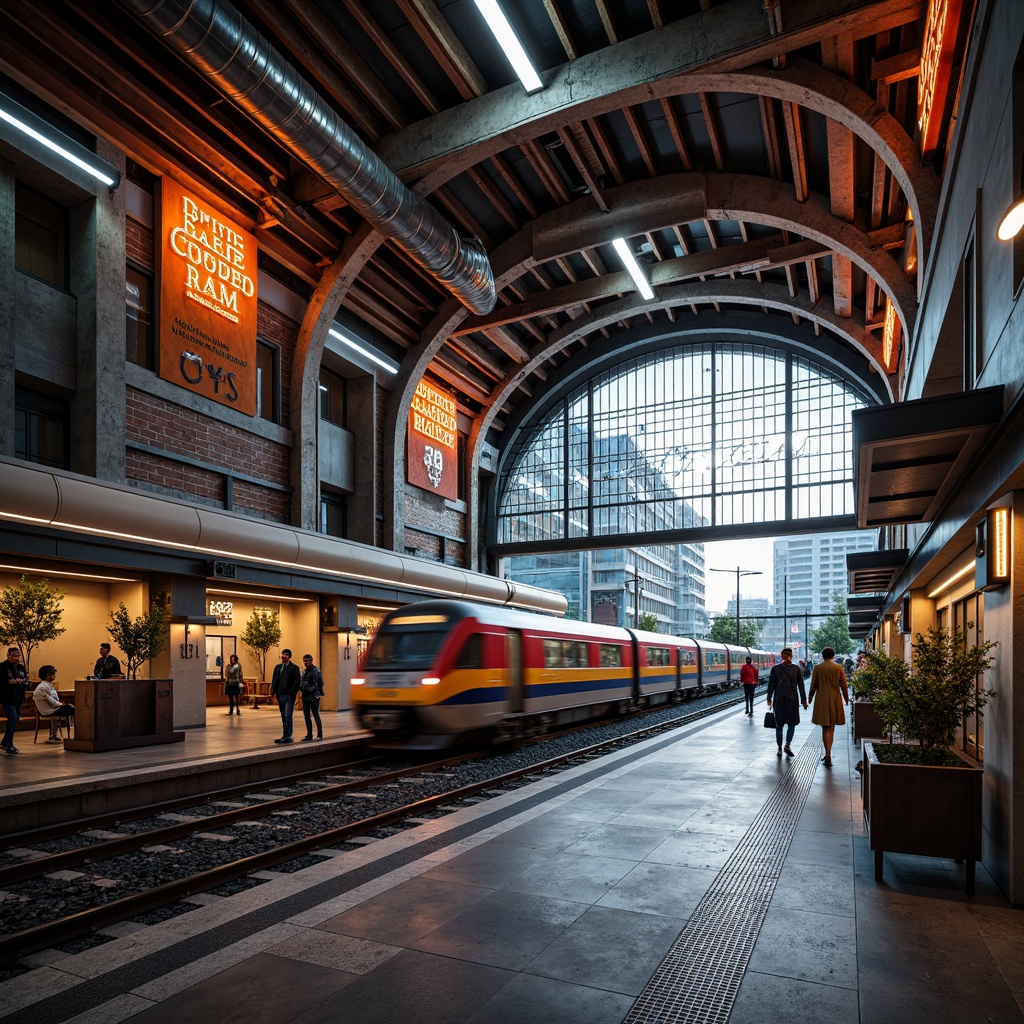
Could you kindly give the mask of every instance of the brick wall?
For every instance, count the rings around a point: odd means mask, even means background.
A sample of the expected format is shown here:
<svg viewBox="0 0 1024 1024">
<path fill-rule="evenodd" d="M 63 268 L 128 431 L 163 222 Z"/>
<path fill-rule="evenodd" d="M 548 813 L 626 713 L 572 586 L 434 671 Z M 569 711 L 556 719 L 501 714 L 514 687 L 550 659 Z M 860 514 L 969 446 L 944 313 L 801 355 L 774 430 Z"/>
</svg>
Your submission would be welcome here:
<svg viewBox="0 0 1024 1024">
<path fill-rule="evenodd" d="M 126 390 L 125 424 L 126 442 L 155 448 L 185 459 L 235 472 L 281 486 L 290 485 L 290 448 L 134 388 Z M 179 460 L 162 458 L 129 448 L 126 454 L 126 478 L 204 501 L 224 502 L 223 476 Z M 236 480 L 234 486 L 232 507 L 236 511 L 282 522 L 289 521 L 289 494 Z"/>
</svg>

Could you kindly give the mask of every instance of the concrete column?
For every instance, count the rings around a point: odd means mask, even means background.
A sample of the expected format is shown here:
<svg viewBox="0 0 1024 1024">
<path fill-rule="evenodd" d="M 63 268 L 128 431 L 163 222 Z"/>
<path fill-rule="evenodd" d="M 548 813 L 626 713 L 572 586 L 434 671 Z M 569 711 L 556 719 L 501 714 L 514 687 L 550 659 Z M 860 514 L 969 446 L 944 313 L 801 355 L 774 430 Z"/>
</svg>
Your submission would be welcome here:
<svg viewBox="0 0 1024 1024">
<path fill-rule="evenodd" d="M 171 678 L 174 682 L 174 729 L 202 727 L 206 726 L 206 649 L 205 626 L 172 621 L 168 627 L 167 646 L 161 654 L 150 662 L 148 675 L 152 678 Z M 186 617 L 197 618 L 206 615 L 205 592 L 206 580 L 198 577 L 163 577 L 150 581 L 150 595 L 160 592 L 169 597 L 171 617 Z"/>
<path fill-rule="evenodd" d="M 75 426 L 71 436 L 71 470 L 113 482 L 125 482 L 125 468 L 125 187 L 112 192 L 98 183 L 96 197 L 71 209 L 71 289 L 77 300 L 77 390 L 71 405 L 71 418 Z M 101 140 L 97 142 L 97 154 L 124 171 L 124 155 Z"/>
<path fill-rule="evenodd" d="M 15 181 L 13 164 L 0 159 L 0 282 L 4 283 L 0 290 L 0 366 L 15 367 Z M 14 453 L 15 433 L 15 381 L 13 372 L 0 373 L 0 454 L 11 457 Z"/>
<path fill-rule="evenodd" d="M 356 439 L 353 464 L 354 493 L 347 506 L 348 539 L 375 546 L 377 545 L 377 514 L 379 503 L 376 453 L 379 448 L 376 380 L 371 374 L 350 380 L 348 390 L 348 420 Z"/>
</svg>

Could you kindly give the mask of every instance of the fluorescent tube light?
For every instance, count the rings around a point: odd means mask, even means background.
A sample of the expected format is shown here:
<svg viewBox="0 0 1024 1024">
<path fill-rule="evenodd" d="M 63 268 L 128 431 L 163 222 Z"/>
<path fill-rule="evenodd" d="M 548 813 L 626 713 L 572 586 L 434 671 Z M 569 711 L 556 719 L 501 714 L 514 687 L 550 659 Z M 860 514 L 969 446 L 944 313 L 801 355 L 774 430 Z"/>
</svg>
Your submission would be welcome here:
<svg viewBox="0 0 1024 1024">
<path fill-rule="evenodd" d="M 373 351 L 333 328 L 329 328 L 329 334 L 354 350 L 366 358 L 371 360 L 391 374 L 397 374 L 398 370 L 397 366 L 374 353 Z"/>
<path fill-rule="evenodd" d="M 544 86 L 526 52 L 496 0 L 473 0 L 516 73 L 528 94 L 541 90 Z"/>
<path fill-rule="evenodd" d="M 612 243 L 623 264 L 624 268 L 629 272 L 641 295 L 646 301 L 654 298 L 654 292 L 627 243 L 624 238 L 615 238 Z"/>
<path fill-rule="evenodd" d="M 98 157 L 92 162 L 77 155 L 67 147 L 75 144 L 68 138 L 65 146 L 61 144 L 31 126 L 25 114 L 20 112 L 24 109 L 5 96 L 0 101 L 0 118 L 21 132 L 113 189 L 119 184 L 120 178 L 118 172 L 101 168 Z M 61 134 L 53 128 L 53 135 Z"/>
</svg>

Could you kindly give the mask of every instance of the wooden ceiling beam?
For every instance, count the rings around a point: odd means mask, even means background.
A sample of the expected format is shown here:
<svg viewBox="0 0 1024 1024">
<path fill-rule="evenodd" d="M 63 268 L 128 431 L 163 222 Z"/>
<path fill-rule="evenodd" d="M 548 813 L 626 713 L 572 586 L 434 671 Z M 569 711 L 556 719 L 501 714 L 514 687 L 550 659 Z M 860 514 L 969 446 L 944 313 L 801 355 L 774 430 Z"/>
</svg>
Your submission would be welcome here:
<svg viewBox="0 0 1024 1024">
<path fill-rule="evenodd" d="M 793 177 L 794 191 L 798 202 L 805 202 L 809 194 L 807 169 L 799 107 L 794 103 L 782 101 L 782 109 Z"/>
<path fill-rule="evenodd" d="M 398 128 L 409 122 L 409 116 L 397 99 L 362 57 L 358 51 L 335 26 L 333 22 L 316 6 L 296 0 L 284 0 L 289 12 L 302 26 L 309 37 L 335 58 L 335 66 L 340 65 L 348 76 L 367 99 L 394 128 Z M 257 2 L 261 8 L 274 9 L 281 0 L 247 0 L 250 4 Z"/>
<path fill-rule="evenodd" d="M 701 91 L 698 96 L 715 161 L 716 169 L 720 172 L 724 171 L 725 165 L 722 143 L 715 113 L 711 106 L 708 94 Z"/>
<path fill-rule="evenodd" d="M 557 0 L 543 0 L 543 4 L 568 60 L 576 60 L 580 54 L 574 42 L 567 22 L 558 5 Z"/>
<path fill-rule="evenodd" d="M 658 172 L 653 152 L 647 140 L 644 130 L 634 109 L 630 106 L 624 106 L 621 112 L 634 139 L 647 171 L 649 177 L 656 177 Z"/>
<path fill-rule="evenodd" d="M 557 133 L 567 153 L 579 172 L 591 194 L 600 209 L 607 211 L 608 207 L 596 178 L 591 170 L 590 163 L 578 144 L 575 135 L 571 130 L 559 128 Z"/>
<path fill-rule="evenodd" d="M 613 45 L 619 42 L 619 36 L 614 21 L 612 13 L 606 0 L 594 0 L 595 5 L 609 41 Z"/>
<path fill-rule="evenodd" d="M 442 106 L 393 44 L 387 35 L 366 9 L 362 0 L 343 0 L 346 7 L 372 42 L 378 48 L 416 97 L 431 114 L 438 113 Z"/>
<path fill-rule="evenodd" d="M 661 97 L 660 104 L 675 147 L 685 171 L 692 171 L 694 164 L 688 145 L 683 135 L 683 128 L 674 106 L 671 97 Z"/>
<path fill-rule="evenodd" d="M 432 0 L 394 0 L 439 65 L 452 82 L 465 101 L 488 93 L 485 79 L 447 21 Z"/>
<path fill-rule="evenodd" d="M 537 208 L 514 170 L 502 154 L 496 154 L 490 158 L 493 165 L 531 218 L 535 219 L 538 214 Z"/>
</svg>

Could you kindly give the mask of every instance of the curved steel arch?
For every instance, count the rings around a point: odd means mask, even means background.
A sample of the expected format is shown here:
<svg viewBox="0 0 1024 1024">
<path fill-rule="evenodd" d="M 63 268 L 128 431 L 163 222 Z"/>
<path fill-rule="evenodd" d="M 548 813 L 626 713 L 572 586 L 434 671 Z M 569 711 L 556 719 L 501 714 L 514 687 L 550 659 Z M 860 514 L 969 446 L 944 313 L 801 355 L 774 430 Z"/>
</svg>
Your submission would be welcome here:
<svg viewBox="0 0 1024 1024">
<path fill-rule="evenodd" d="M 487 550 L 493 555 L 620 546 L 625 531 L 631 544 L 654 544 L 713 539 L 725 531 L 752 537 L 765 528 L 840 529 L 852 527 L 851 493 L 835 512 L 835 486 L 841 482 L 852 491 L 852 462 L 848 447 L 834 448 L 831 443 L 842 423 L 849 434 L 850 422 L 826 397 L 817 409 L 811 397 L 819 393 L 815 373 L 859 404 L 876 401 L 845 373 L 837 373 L 818 352 L 801 352 L 770 337 L 752 341 L 748 332 L 735 330 L 681 340 L 677 335 L 638 339 L 626 349 L 619 346 L 561 379 L 523 421 L 516 425 L 503 449 L 488 510 Z M 724 393 L 699 370 L 709 356 L 713 368 L 736 355 L 785 365 L 782 375 L 741 374 Z M 671 360 L 685 376 L 666 392 L 650 377 L 639 393 L 611 389 L 620 397 L 596 401 L 596 396 L 616 379 Z M 525 517 L 520 526 L 530 538 L 502 535 L 502 519 Z M 755 401 L 751 414 L 766 400 L 765 421 L 748 420 L 746 401 Z M 643 415 L 630 427 L 634 396 L 654 418 Z M 794 356 L 800 355 L 812 378 L 798 374 Z M 810 447 L 800 451 L 793 442 L 798 430 Z M 549 423 L 562 424 L 554 438 L 544 436 Z M 567 400 L 584 402 L 572 414 Z M 685 353 L 697 353 L 695 364 Z M 539 459 L 531 454 L 541 444 Z"/>
<path fill-rule="evenodd" d="M 932 168 L 923 166 L 913 141 L 896 119 L 866 93 L 836 73 L 794 56 L 785 69 L 686 70 L 648 81 L 643 75 L 644 61 L 630 62 L 608 89 L 595 88 L 593 82 L 608 83 L 609 75 L 598 72 L 598 60 L 607 61 L 607 54 L 594 54 L 560 67 L 543 93 L 520 104 L 524 114 L 519 123 L 500 122 L 490 114 L 477 118 L 476 111 L 487 112 L 502 91 L 474 99 L 430 119 L 431 131 L 422 122 L 387 137 L 376 150 L 399 174 L 425 171 L 413 190 L 425 196 L 462 171 L 513 144 L 526 141 L 574 121 L 608 113 L 621 107 L 685 93 L 728 92 L 761 95 L 804 106 L 838 122 L 867 143 L 880 157 L 900 184 L 919 229 L 921 264 L 929 262 L 932 228 L 938 208 L 939 182 Z M 589 77 L 581 69 L 591 63 L 595 66 Z M 625 43 L 616 47 L 625 53 Z"/>
<path fill-rule="evenodd" d="M 604 372 L 616 363 L 654 349 L 682 343 L 704 344 L 712 341 L 754 339 L 770 347 L 792 352 L 814 360 L 845 381 L 875 404 L 890 404 L 894 399 L 891 386 L 881 375 L 869 373 L 867 361 L 857 363 L 849 346 L 830 334 L 817 335 L 808 321 L 796 325 L 791 319 L 780 316 L 770 324 L 764 314 L 743 310 L 724 310 L 710 323 L 643 324 L 596 340 L 584 353 L 560 367 L 557 380 L 551 380 L 535 393 L 532 402 L 515 413 L 506 425 L 505 435 L 495 472 L 504 471 L 504 462 L 516 436 L 524 430 L 530 430 L 551 408 L 590 376 Z M 479 452 L 493 416 L 485 426 L 481 417 L 474 422 L 468 440 L 470 491 L 469 508 L 479 508 Z M 470 516 L 470 547 L 473 567 L 477 568 L 482 531 L 478 516 Z"/>
</svg>

